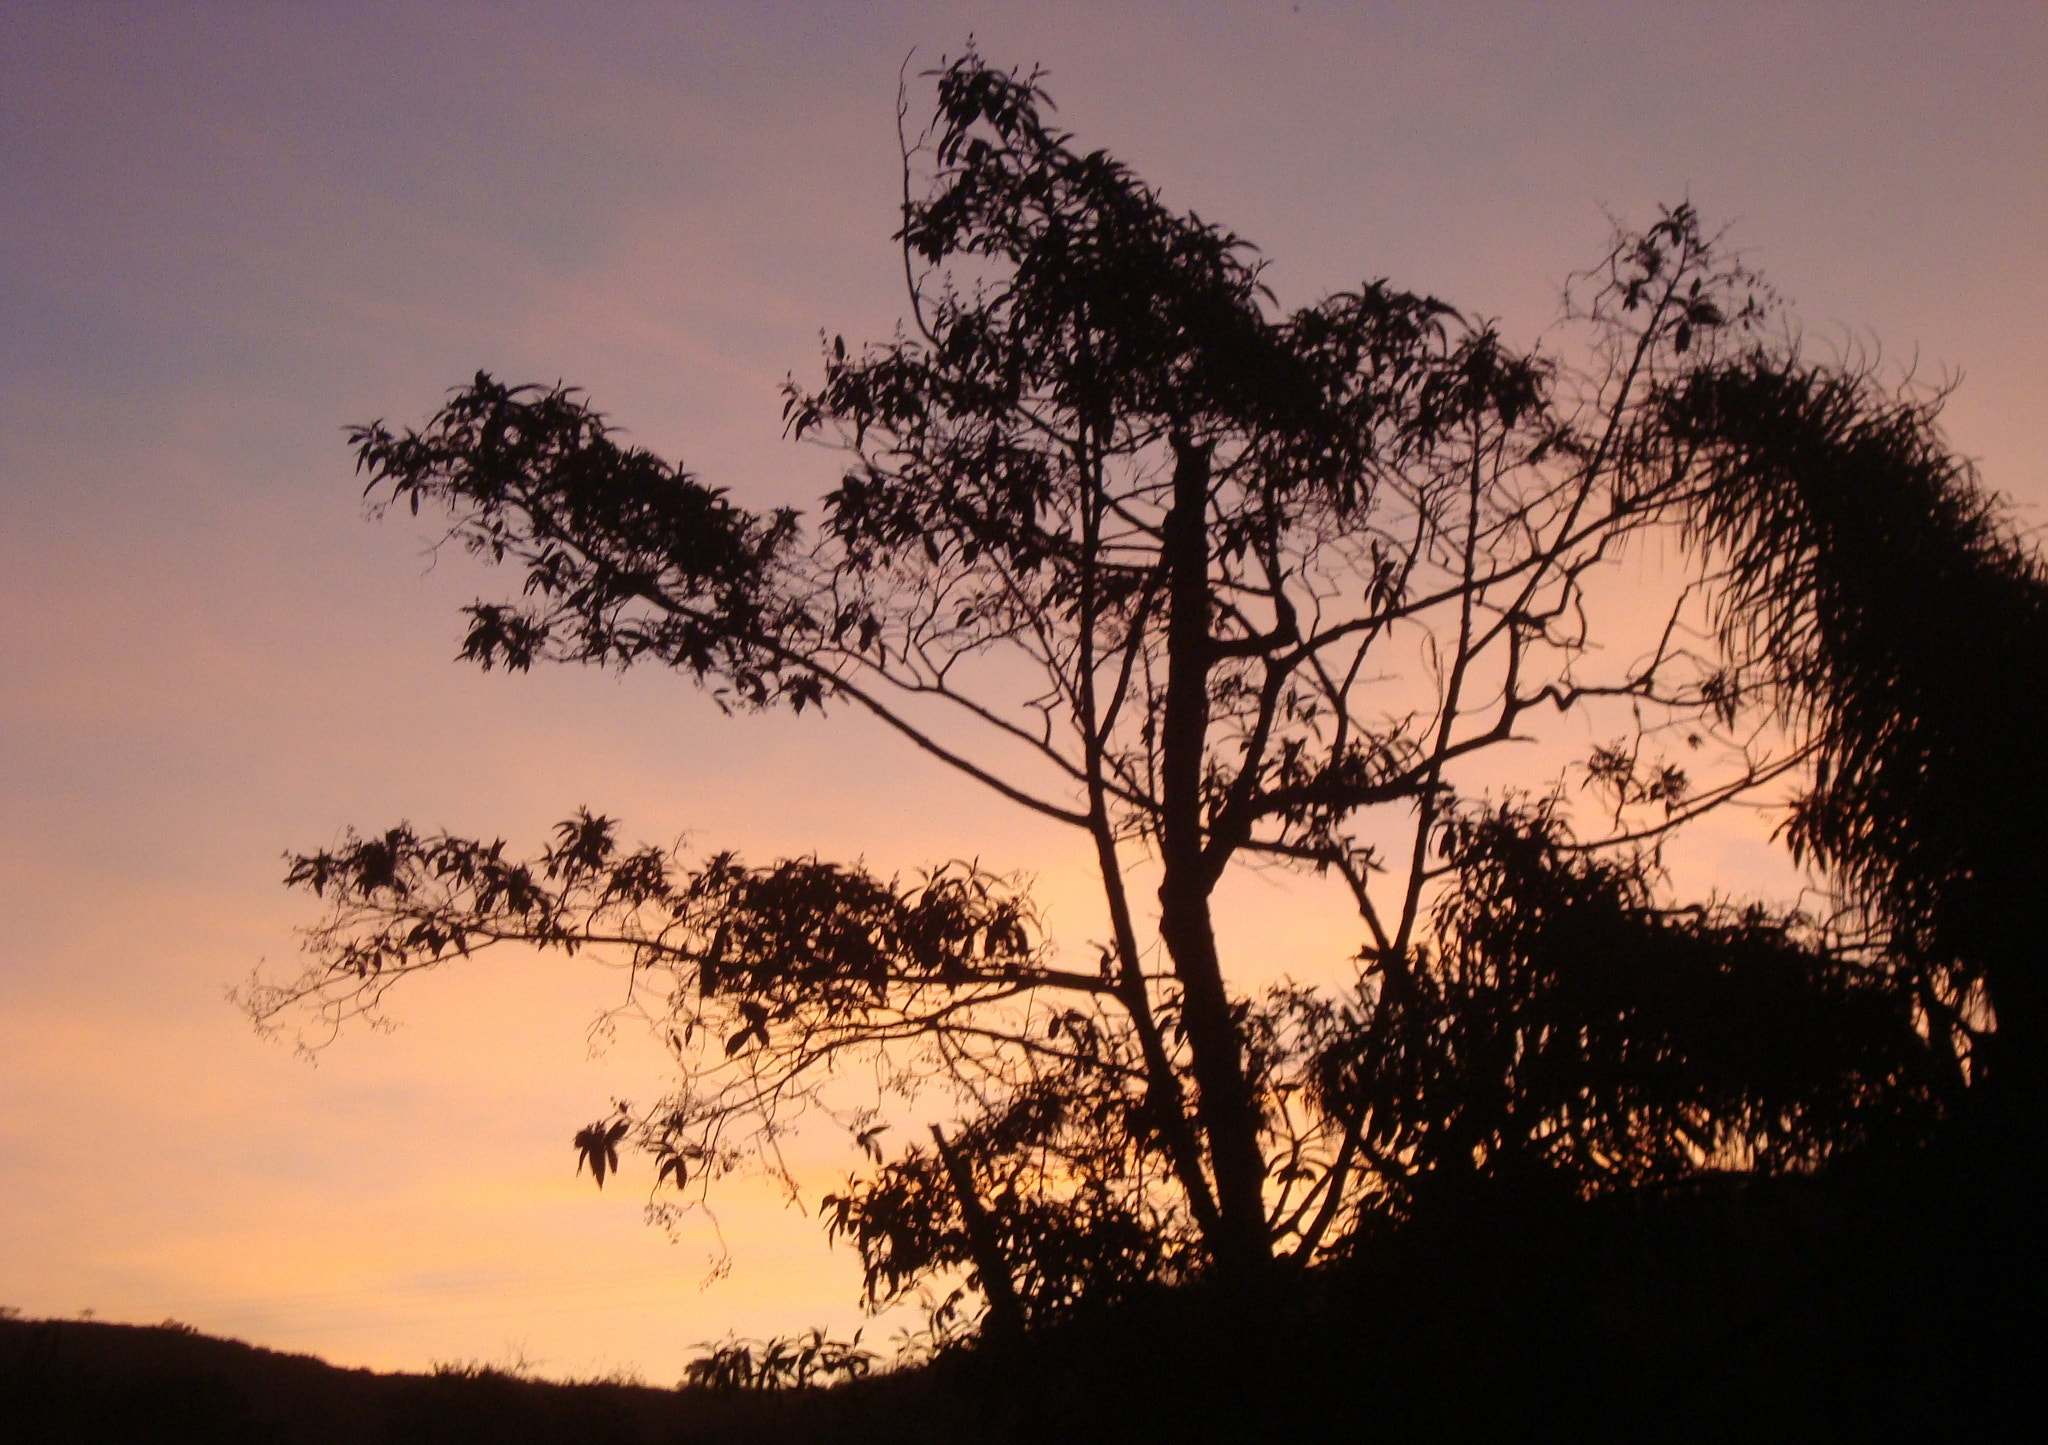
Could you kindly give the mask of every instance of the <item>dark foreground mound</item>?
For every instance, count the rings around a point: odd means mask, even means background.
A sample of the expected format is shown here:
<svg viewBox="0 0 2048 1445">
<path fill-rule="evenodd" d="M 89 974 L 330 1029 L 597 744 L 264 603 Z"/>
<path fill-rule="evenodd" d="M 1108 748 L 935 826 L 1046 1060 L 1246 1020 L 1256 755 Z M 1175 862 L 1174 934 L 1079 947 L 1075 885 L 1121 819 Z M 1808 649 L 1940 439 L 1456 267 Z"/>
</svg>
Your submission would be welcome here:
<svg viewBox="0 0 2048 1445">
<path fill-rule="evenodd" d="M 658 1438 L 641 1427 L 652 1412 L 642 1395 L 668 1400 L 668 1393 L 608 1385 L 547 1386 L 481 1370 L 411 1376 L 338 1369 L 310 1356 L 284 1354 L 195 1333 L 182 1326 L 145 1327 L 56 1320 L 0 1320 L 0 1441 L 261 1442 L 328 1442 L 495 1439 L 544 1441 Z"/>
<path fill-rule="evenodd" d="M 554 1383 L 473 1367 L 419 1375 L 340 1369 L 310 1356 L 279 1353 L 169 1325 L 153 1327 L 61 1320 L 0 1319 L 0 1445 L 84 1442 L 231 1445 L 466 1445 L 666 1445 L 670 1442 L 792 1438 L 792 1432 L 810 1432 L 817 1438 L 953 1439 L 948 1409 L 930 1409 L 934 1380 L 922 1372 L 871 1381 L 850 1389 L 723 1395 L 699 1389 L 667 1390 L 614 1382 Z"/>
<path fill-rule="evenodd" d="M 2038 1178 L 1944 1153 L 1825 1179 L 1711 1180 L 1680 1193 L 1569 1205 L 1535 1197 L 1475 1199 L 1362 1251 L 1359 1259 L 1258 1300 L 1168 1296 L 1033 1341 L 1021 1365 L 1000 1374 L 986 1360 L 980 1394 L 1014 1438 L 1070 1440 L 1186 1439 L 1587 1440 L 2046 1439 L 2043 1210 Z"/>
<path fill-rule="evenodd" d="M 340 1369 L 310 1356 L 279 1353 L 169 1325 L 153 1327 L 61 1320 L 0 1319 L 0 1445 L 123 1445 L 357 1445 L 468 1445 L 651 1445 L 732 1439 L 957 1439 L 960 1399 L 940 1398 L 929 1372 L 912 1372 L 838 1389 L 723 1395 L 699 1389 L 659 1389 L 615 1382 L 553 1383 L 480 1368 L 445 1369 L 423 1376 Z"/>
<path fill-rule="evenodd" d="M 0 1321 L 0 1441 L 498 1442 L 885 1441 L 1578 1438 L 1603 1439 L 2044 1438 L 2041 1178 L 2034 1164 L 1954 1142 L 1923 1156 L 1865 1163 L 1822 1180 L 1719 1180 L 1676 1194 L 1579 1204 L 1499 1193 L 1441 1207 L 1428 1222 L 1371 1244 L 1352 1262 L 1258 1292 L 1171 1291 L 996 1349 L 949 1357 L 926 1369 L 827 1390 L 727 1395 L 602 1383 L 555 1385 L 484 1371 L 382 1376 L 179 1331 L 70 1322 Z"/>
</svg>

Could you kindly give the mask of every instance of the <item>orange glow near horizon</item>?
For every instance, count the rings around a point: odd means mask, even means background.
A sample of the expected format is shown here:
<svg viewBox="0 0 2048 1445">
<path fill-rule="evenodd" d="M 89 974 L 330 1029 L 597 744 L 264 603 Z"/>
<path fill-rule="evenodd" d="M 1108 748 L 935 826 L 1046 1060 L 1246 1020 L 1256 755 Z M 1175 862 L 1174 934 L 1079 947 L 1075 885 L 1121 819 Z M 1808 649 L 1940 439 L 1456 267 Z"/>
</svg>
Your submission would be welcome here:
<svg viewBox="0 0 2048 1445">
<path fill-rule="evenodd" d="M 859 1324 L 857 1261 L 766 1184 L 740 1183 L 674 1241 L 642 1221 L 649 1171 L 635 1163 L 600 1193 L 574 1174 L 573 1128 L 664 1083 L 652 1047 L 627 1036 L 593 1058 L 587 1026 L 617 990 L 603 971 L 522 957 L 476 959 L 395 998 L 396 1033 L 351 1032 L 308 1065 L 222 1002 L 259 959 L 287 967 L 312 910 L 280 887 L 282 853 L 402 819 L 531 844 L 580 803 L 619 817 L 630 836 L 769 856 L 811 852 L 899 871 L 956 855 L 1036 876 L 1041 904 L 1069 948 L 1097 935 L 1089 857 L 1056 829 L 961 784 L 857 718 L 726 718 L 679 679 L 556 671 L 507 678 L 455 665 L 461 603 L 500 589 L 408 517 L 366 526 L 341 427 L 380 416 L 412 423 L 473 371 L 581 385 L 639 440 L 753 504 L 809 503 L 836 475 L 831 454 L 781 442 L 780 381 L 815 371 L 819 332 L 885 337 L 902 313 L 893 99 L 903 55 L 956 49 L 971 28 L 991 59 L 1046 65 L 1063 125 L 1126 159 L 1167 197 L 1259 242 L 1286 303 L 1380 276 L 1492 316 L 1519 342 L 1549 323 L 1563 276 L 1596 254 L 1610 223 L 1687 195 L 1785 294 L 1819 347 L 1875 344 L 1929 381 L 1962 374 L 1949 433 L 2033 528 L 2048 497 L 2048 413 L 2044 413 L 2048 115 L 2034 97 L 2048 42 L 2040 7 L 1810 6 L 1750 14 L 1475 3 L 1392 13 L 1310 2 L 1207 10 L 959 5 L 369 9 L 13 7 L 0 23 L 0 1305 L 33 1314 L 164 1320 L 377 1369 L 524 1359 L 557 1376 L 629 1368 L 668 1384 L 701 1339 Z M 1242 982 L 1333 973 L 1359 942 L 1339 900 L 1313 882 L 1246 873 L 1226 885 L 1222 931 Z M 1688 845 L 1686 880 L 1736 894 L 1797 886 L 1757 819 L 1728 817 Z M 849 1161 L 822 1133 L 798 1144 L 807 1209 Z"/>
</svg>

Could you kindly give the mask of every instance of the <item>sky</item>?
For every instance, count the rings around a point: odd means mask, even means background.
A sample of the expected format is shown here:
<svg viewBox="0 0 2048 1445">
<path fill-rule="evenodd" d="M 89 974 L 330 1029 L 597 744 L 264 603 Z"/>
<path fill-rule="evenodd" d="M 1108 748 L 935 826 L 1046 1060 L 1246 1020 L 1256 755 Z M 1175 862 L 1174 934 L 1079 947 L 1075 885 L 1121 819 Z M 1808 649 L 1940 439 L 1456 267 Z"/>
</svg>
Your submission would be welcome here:
<svg viewBox="0 0 2048 1445">
<path fill-rule="evenodd" d="M 409 517 L 366 523 L 343 428 L 378 417 L 417 422 L 472 372 L 581 385 L 633 436 L 753 505 L 802 504 L 831 484 L 834 458 L 781 440 L 780 383 L 816 374 L 820 333 L 883 338 L 899 318 L 897 79 L 974 38 L 993 61 L 1044 65 L 1064 124 L 1189 207 L 1260 244 L 1284 303 L 1384 276 L 1535 336 L 1615 223 L 1687 198 L 1794 304 L 1809 341 L 1955 386 L 1947 434 L 2033 528 L 2048 497 L 2048 106 L 2048 12 L 2035 4 L 972 5 L 13 4 L 0 8 L 0 1304 L 33 1315 L 165 1320 L 375 1369 L 522 1360 L 558 1377 L 625 1369 L 668 1384 L 702 1339 L 858 1323 L 856 1260 L 768 1187 L 742 1184 L 672 1238 L 643 1222 L 644 1168 L 599 1191 L 573 1173 L 572 1130 L 662 1082 L 657 1060 L 631 1036 L 594 1051 L 588 1025 L 617 989 L 603 971 L 512 958 L 419 981 L 391 1033 L 352 1032 L 310 1061 L 255 1032 L 224 995 L 259 965 L 289 969 L 310 904 L 282 889 L 283 853 L 398 820 L 532 843 L 579 803 L 625 818 L 635 836 L 901 867 L 961 855 L 1037 874 L 1056 929 L 1088 937 L 1087 868 L 1068 839 L 943 775 L 854 719 L 726 718 L 678 679 L 559 670 L 514 677 L 456 666 L 460 605 L 493 587 Z M 1326 912 L 1259 877 L 1231 885 L 1225 943 L 1251 973 L 1356 947 Z M 1763 837 L 1726 837 L 1708 881 L 1737 889 L 1771 874 Z M 821 1139 L 798 1162 L 821 1189 L 845 1160 Z"/>
</svg>

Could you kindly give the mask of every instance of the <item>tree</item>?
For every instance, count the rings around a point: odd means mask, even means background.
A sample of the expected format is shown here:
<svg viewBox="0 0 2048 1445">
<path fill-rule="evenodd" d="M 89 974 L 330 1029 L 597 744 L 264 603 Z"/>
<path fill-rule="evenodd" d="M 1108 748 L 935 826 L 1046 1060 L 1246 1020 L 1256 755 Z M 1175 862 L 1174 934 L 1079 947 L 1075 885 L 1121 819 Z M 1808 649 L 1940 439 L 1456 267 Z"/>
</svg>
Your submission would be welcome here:
<svg viewBox="0 0 2048 1445">
<path fill-rule="evenodd" d="M 819 388 L 787 387 L 788 432 L 843 447 L 848 469 L 809 530 L 793 511 L 753 514 L 678 466 L 620 442 L 580 393 L 474 378 L 424 428 L 351 433 L 374 506 L 446 511 L 453 538 L 523 575 L 521 602 L 476 602 L 462 654 L 486 668 L 550 661 L 680 669 L 732 710 L 862 708 L 957 773 L 1087 837 L 1102 879 L 1103 936 L 1091 967 L 1062 962 L 1015 879 L 955 861 L 903 880 L 808 856 L 760 865 L 621 845 L 612 819 L 580 811 L 529 861 L 491 843 L 397 828 L 293 859 L 289 878 L 329 902 L 303 975 L 246 996 L 260 1021 L 302 1010 L 337 1025 L 413 973 L 505 942 L 594 953 L 625 965 L 682 1073 L 671 1098 L 578 1136 L 600 1182 L 628 1132 L 679 1190 L 758 1161 L 807 1109 L 846 1123 L 875 1169 L 828 1202 L 828 1224 L 860 1246 L 874 1301 L 960 1270 L 1003 1327 L 1203 1269 L 1239 1278 L 1325 1254 L 1459 1137 L 1419 1123 L 1418 1067 L 1452 1078 L 1466 1050 L 1429 1019 L 1513 971 L 1463 897 L 1514 837 L 1541 845 L 1513 880 L 1574 884 L 1609 927 L 1675 954 L 1662 986 L 1721 976 L 1694 955 L 1732 947 L 1814 1007 L 1865 1007 L 1859 982 L 1795 938 L 1796 920 L 1662 919 L 1646 892 L 1656 837 L 1798 765 L 1800 751 L 1748 726 L 1728 674 L 1684 641 L 1688 587 L 1633 664 L 1602 674 L 1592 646 L 1617 603 L 1594 582 L 1632 538 L 1705 504 L 1704 448 L 1674 450 L 1669 403 L 1686 376 L 1736 361 L 1762 338 L 1762 294 L 1680 207 L 1616 244 L 1571 293 L 1579 356 L 1517 352 L 1485 321 L 1379 281 L 1283 312 L 1249 243 L 1164 201 L 1120 164 L 1052 127 L 1040 81 L 968 56 L 936 72 L 936 120 L 904 152 L 909 330 L 865 349 L 830 343 Z M 1210 913 L 1219 880 L 1245 863 L 1334 874 L 1350 887 L 1367 940 L 1355 997 L 1233 991 Z M 1570 837 L 1546 805 L 1485 824 L 1458 792 L 1473 761 L 1571 709 L 1615 719 L 1624 736 L 1586 765 L 1613 805 L 1596 834 Z M 1696 1167 L 1745 1140 L 1766 1161 L 1825 1152 L 1741 1077 L 1616 1105 L 1608 1144 L 1683 1115 L 1696 1142 L 1655 1147 Z M 959 1116 L 890 1156 L 880 1144 L 908 1097 L 950 1088 Z M 1804 1119 L 1809 1096 L 1838 1097 L 1839 1070 L 1770 1095 Z M 1677 737 L 1720 770 L 1701 783 L 1657 751 Z M 865 1101 L 845 1092 L 853 1060 L 875 1070 Z M 1712 1053 L 1667 1039 L 1658 1059 Z M 1856 1077 L 1899 1078 L 1896 1059 Z"/>
<path fill-rule="evenodd" d="M 1787 823 L 1789 842 L 1841 880 L 1887 951 L 1906 969 L 1938 1039 L 1960 1039 L 2038 1122 L 2048 1098 L 2048 976 L 2039 939 L 2039 903 L 2048 893 L 2048 853 L 2038 839 L 2048 788 L 2037 740 L 2048 721 L 2048 573 L 1938 429 L 1942 394 L 1890 393 L 1866 370 L 1757 351 L 1687 377 L 1663 399 L 1664 445 L 1713 477 L 1689 517 L 1701 545 L 1727 561 L 1721 628 L 1727 652 L 1751 674 L 1751 688 L 1813 737 L 1818 769 Z"/>
</svg>

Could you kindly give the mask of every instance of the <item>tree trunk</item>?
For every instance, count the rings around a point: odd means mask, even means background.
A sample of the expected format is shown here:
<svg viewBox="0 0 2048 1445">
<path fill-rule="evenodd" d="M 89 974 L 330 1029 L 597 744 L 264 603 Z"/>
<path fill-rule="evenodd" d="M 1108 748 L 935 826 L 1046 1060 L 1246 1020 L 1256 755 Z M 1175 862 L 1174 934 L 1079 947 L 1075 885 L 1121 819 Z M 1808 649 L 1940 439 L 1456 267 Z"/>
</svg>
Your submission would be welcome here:
<svg viewBox="0 0 2048 1445">
<path fill-rule="evenodd" d="M 989 1307 L 988 1322 L 990 1333 L 998 1339 L 1015 1339 L 1025 1326 L 1022 1305 L 993 1223 L 980 1201 L 969 1167 L 945 1137 L 939 1125 L 933 1124 L 930 1131 L 960 1207 L 970 1249 Z"/>
<path fill-rule="evenodd" d="M 2030 858 L 2006 862 L 1984 890 L 1992 896 L 1978 907 L 1984 918 L 1974 926 L 1969 951 L 1981 956 L 1985 987 L 1995 1019 L 1994 1032 L 1983 1041 L 1984 1083 L 1990 1087 L 1992 1104 L 2006 1115 L 2005 1124 L 2028 1147 L 2038 1147 L 2048 1133 L 2048 963 L 2038 942 L 2044 869 Z M 2014 838 L 2011 831 L 1989 846 L 2005 849 L 2008 859 L 2041 847 L 2031 839 Z"/>
<path fill-rule="evenodd" d="M 1161 933 L 1181 985 L 1183 1014 L 1198 1090 L 1198 1118 L 1209 1145 L 1220 1222 L 1210 1250 L 1221 1273 L 1242 1276 L 1256 1272 L 1273 1258 L 1262 1198 L 1265 1168 L 1258 1137 L 1258 1115 L 1244 1071 L 1242 1051 L 1215 944 L 1204 855 L 1202 784 L 1208 714 L 1208 676 L 1213 664 L 1207 518 L 1210 460 L 1208 450 L 1176 435 L 1173 503 L 1163 536 L 1169 593 L 1167 690 L 1161 725 L 1162 842 Z"/>
</svg>

